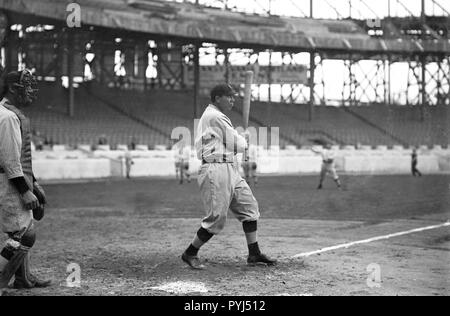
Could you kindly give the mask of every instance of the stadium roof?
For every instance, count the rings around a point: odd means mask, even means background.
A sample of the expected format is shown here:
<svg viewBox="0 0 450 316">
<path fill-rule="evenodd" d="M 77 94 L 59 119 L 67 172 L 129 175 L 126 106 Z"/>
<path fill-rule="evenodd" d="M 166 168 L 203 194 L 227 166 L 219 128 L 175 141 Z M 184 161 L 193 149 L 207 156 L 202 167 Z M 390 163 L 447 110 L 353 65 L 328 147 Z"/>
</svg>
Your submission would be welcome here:
<svg viewBox="0 0 450 316">
<path fill-rule="evenodd" d="M 358 24 L 350 20 L 319 20 L 315 19 L 252 15 L 213 8 L 197 6 L 192 4 L 153 0 L 76 0 L 81 7 L 81 24 L 119 30 L 208 42 L 228 43 L 233 46 L 255 46 L 269 48 L 288 48 L 294 50 L 312 50 L 371 53 L 391 53 L 406 54 L 427 52 L 449 54 L 450 44 L 448 39 L 422 42 L 406 39 L 400 40 L 371 38 Z M 67 6 L 73 0 L 0 0 L 0 8 L 12 13 L 32 16 L 65 22 L 68 14 Z"/>
</svg>

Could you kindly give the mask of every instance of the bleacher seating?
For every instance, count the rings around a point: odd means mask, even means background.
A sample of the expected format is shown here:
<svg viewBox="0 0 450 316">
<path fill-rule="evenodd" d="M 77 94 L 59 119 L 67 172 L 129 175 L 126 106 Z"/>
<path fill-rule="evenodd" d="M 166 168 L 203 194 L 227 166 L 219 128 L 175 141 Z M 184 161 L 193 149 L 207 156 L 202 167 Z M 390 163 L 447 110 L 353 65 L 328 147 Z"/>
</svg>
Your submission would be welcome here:
<svg viewBox="0 0 450 316">
<path fill-rule="evenodd" d="M 77 145 L 81 144 L 98 145 L 99 138 L 103 135 L 107 138 L 107 144 L 114 148 L 118 145 L 130 145 L 132 139 L 135 144 L 154 148 L 161 146 L 170 148 L 173 142 L 170 138 L 173 129 L 177 127 L 188 127 L 194 137 L 193 97 L 190 93 L 158 90 L 143 92 L 112 89 L 99 86 L 83 87 L 76 90 L 76 106 L 74 118 L 66 115 L 67 91 L 62 88 L 57 88 L 53 85 L 42 85 L 39 100 L 29 110 L 32 120 L 33 129 L 55 144 Z M 310 145 L 312 139 L 321 138 L 341 146 L 349 145 L 358 147 L 397 146 L 406 144 L 448 147 L 449 121 L 446 107 L 429 108 L 424 122 L 417 120 L 417 109 L 396 107 L 374 106 L 342 108 L 327 106 L 317 106 L 314 110 L 314 119 L 311 123 L 308 119 L 308 105 L 300 105 L 273 103 L 270 106 L 263 102 L 252 102 L 250 126 L 257 128 L 263 126 L 280 127 L 280 147 Z M 242 100 L 236 100 L 236 110 L 229 115 L 235 127 L 242 126 Z M 206 96 L 199 99 L 202 105 L 206 105 L 210 102 Z"/>
<path fill-rule="evenodd" d="M 423 145 L 432 146 L 437 144 L 445 146 L 449 145 L 450 125 L 450 118 L 448 115 L 448 106 L 439 106 L 427 107 L 425 111 L 425 120 L 421 121 L 419 107 L 393 106 L 376 106 L 370 106 L 350 107 L 351 111 L 357 113 L 386 131 L 395 135 L 410 145 L 415 146 Z"/>
<path fill-rule="evenodd" d="M 272 126 L 280 126 L 281 133 L 288 135 L 298 143 L 308 145 L 309 139 L 319 137 L 324 138 L 337 144 L 366 145 L 393 145 L 394 141 L 387 136 L 337 107 L 317 106 L 314 110 L 314 119 L 311 123 L 308 119 L 308 105 L 279 104 L 272 104 L 272 110 L 267 114 L 267 103 L 257 102 L 253 102 L 251 110 L 251 115 L 260 121 L 268 123 L 269 119 Z"/>
<path fill-rule="evenodd" d="M 129 144 L 133 138 L 136 144 L 168 144 L 169 140 L 164 135 L 156 133 L 145 126 L 138 124 L 128 117 L 112 109 L 100 101 L 92 97 L 82 88 L 76 90 L 75 98 L 76 106 L 74 118 L 67 115 L 67 92 L 62 88 L 58 88 L 48 85 L 40 85 L 40 91 L 39 98 L 34 105 L 27 110 L 32 119 L 32 127 L 34 131 L 38 131 L 46 139 L 54 144 L 64 144 L 74 146 L 81 144 L 97 145 L 100 137 L 105 136 L 108 144 L 115 146 L 118 144 Z"/>
</svg>

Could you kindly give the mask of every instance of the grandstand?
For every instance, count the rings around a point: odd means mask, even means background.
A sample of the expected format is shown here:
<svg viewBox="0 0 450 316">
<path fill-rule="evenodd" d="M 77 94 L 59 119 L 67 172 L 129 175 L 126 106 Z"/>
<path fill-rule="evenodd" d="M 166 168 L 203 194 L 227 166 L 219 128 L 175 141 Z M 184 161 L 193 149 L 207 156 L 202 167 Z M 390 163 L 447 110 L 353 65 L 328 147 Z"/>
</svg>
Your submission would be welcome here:
<svg viewBox="0 0 450 316">
<path fill-rule="evenodd" d="M 97 145 L 100 137 L 105 136 L 109 144 L 114 147 L 120 144 L 129 144 L 134 139 L 135 143 L 151 145 L 159 144 L 168 144 L 168 138 L 164 135 L 126 116 L 99 100 L 91 96 L 85 86 L 77 90 L 76 99 L 79 106 L 73 117 L 69 116 L 66 111 L 65 102 L 67 91 L 61 87 L 58 87 L 53 84 L 41 84 L 40 89 L 40 95 L 35 105 L 28 110 L 32 121 L 32 126 L 33 130 L 52 143 L 69 145 L 73 147 L 84 144 L 91 145 Z"/>
<path fill-rule="evenodd" d="M 397 106 L 390 106 L 376 105 L 378 106 L 352 107 L 348 110 L 366 120 L 369 124 L 372 123 L 380 129 L 386 131 L 389 135 L 393 135 L 397 138 L 403 140 L 404 143 L 414 146 L 426 145 L 428 146 L 437 145 L 446 146 L 449 144 L 450 128 L 450 119 L 448 115 L 448 106 L 439 106 L 427 107 L 426 116 L 424 122 L 420 118 L 420 114 L 417 107 Z"/>
<path fill-rule="evenodd" d="M 108 88 L 98 85 L 83 85 L 76 91 L 76 100 L 79 105 L 74 117 L 68 117 L 65 105 L 67 90 L 49 83 L 41 85 L 39 99 L 34 107 L 30 108 L 29 113 L 32 119 L 33 129 L 56 144 L 65 144 L 73 146 L 81 144 L 96 145 L 100 136 L 105 135 L 110 145 L 114 148 L 122 144 L 129 144 L 133 138 L 136 143 L 154 148 L 158 145 L 171 146 L 171 133 L 175 127 L 188 127 L 193 135 L 194 122 L 192 118 L 191 93 L 178 91 L 155 90 L 139 93 L 133 91 Z M 449 120 L 446 106 L 430 107 L 425 122 L 420 121 L 418 111 L 416 107 L 362 106 L 345 107 L 315 106 L 315 121 L 308 121 L 308 105 L 258 102 L 252 102 L 251 125 L 257 128 L 263 126 L 280 127 L 280 144 L 282 148 L 289 145 L 300 146 L 310 145 L 312 139 L 323 138 L 337 145 L 388 146 L 402 145 L 406 146 L 433 145 L 448 146 Z M 235 126 L 242 126 L 241 110 L 242 100 L 237 100 L 236 110 L 230 116 Z M 202 105 L 207 105 L 209 101 L 207 97 L 201 97 Z"/>
<path fill-rule="evenodd" d="M 95 146 L 103 136 L 114 149 L 119 145 L 140 144 L 154 148 L 159 145 L 170 147 L 173 143 L 171 136 L 174 127 L 187 127 L 193 132 L 194 118 L 199 118 L 202 109 L 209 101 L 206 93 L 214 83 L 226 81 L 239 87 L 239 75 L 248 67 L 259 71 L 254 88 L 259 96 L 262 86 L 280 85 L 290 93 L 279 98 L 290 103 L 261 100 L 252 102 L 250 125 L 280 127 L 280 146 L 305 146 L 318 137 L 340 146 L 448 146 L 449 126 L 448 114 L 450 79 L 448 75 L 450 55 L 448 10 L 442 9 L 444 16 L 433 16 L 426 12 L 424 1 L 421 15 L 415 16 L 409 11 L 406 17 L 383 16 L 374 23 L 338 14 L 338 20 L 327 18 L 315 19 L 312 6 L 308 16 L 300 17 L 245 13 L 218 7 L 203 6 L 189 1 L 168 1 L 82 0 L 80 16 L 84 26 L 74 29 L 67 24 L 67 3 L 58 0 L 14 1 L 0 0 L 0 19 L 4 26 L 0 36 L 3 50 L 2 60 L 7 70 L 24 67 L 33 68 L 41 82 L 40 98 L 30 112 L 34 130 L 51 143 L 75 146 L 82 144 Z M 326 72 L 323 61 L 337 61 L 348 67 L 348 78 L 343 82 L 341 107 L 328 106 L 324 78 L 333 76 L 333 72 Z M 387 72 L 396 63 L 404 63 L 410 70 L 403 94 L 408 105 L 413 99 L 414 106 L 398 106 L 391 89 L 393 78 Z M 259 63 L 260 56 L 279 53 L 284 61 L 276 65 Z M 363 73 L 358 76 L 356 70 L 362 71 L 361 61 L 375 61 L 378 74 Z M 230 116 L 235 126 L 241 126 L 240 100 Z M 248 60 L 245 66 L 232 63 L 232 54 L 245 56 Z M 296 63 L 294 54 L 308 54 L 310 62 Z M 131 82 L 128 87 L 115 85 L 119 79 Z M 72 83 L 75 77 L 82 78 L 77 90 Z M 67 88 L 63 88 L 57 83 L 69 77 Z M 206 67 L 201 57 L 208 57 L 210 63 Z M 293 98 L 294 92 L 300 91 L 300 100 Z M 86 75 L 87 65 L 91 73 Z"/>
<path fill-rule="evenodd" d="M 265 125 L 280 126 L 280 133 L 294 140 L 294 145 L 300 146 L 309 144 L 311 139 L 318 138 L 322 138 L 337 145 L 387 145 L 385 146 L 401 145 L 399 142 L 369 125 L 363 121 L 349 114 L 340 107 L 324 106 L 316 106 L 314 110 L 315 112 L 315 118 L 312 122 L 308 120 L 308 105 L 275 103 L 271 105 L 272 108 L 270 118 L 267 118 L 267 103 L 255 102 L 252 106 L 252 117 Z"/>
</svg>

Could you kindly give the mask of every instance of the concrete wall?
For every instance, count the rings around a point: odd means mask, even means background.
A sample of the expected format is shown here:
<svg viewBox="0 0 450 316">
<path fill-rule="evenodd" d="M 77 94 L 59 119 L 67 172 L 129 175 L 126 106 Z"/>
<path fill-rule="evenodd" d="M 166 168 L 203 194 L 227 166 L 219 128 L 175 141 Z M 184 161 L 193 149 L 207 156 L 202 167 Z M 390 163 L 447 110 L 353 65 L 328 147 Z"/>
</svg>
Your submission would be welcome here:
<svg viewBox="0 0 450 316">
<path fill-rule="evenodd" d="M 446 155 L 440 154 L 441 155 L 437 155 L 438 160 L 439 168 L 441 171 L 450 172 L 450 155 Z"/>
<path fill-rule="evenodd" d="M 79 153 L 67 152 L 61 152 L 55 153 L 40 153 L 34 156 L 34 168 L 36 176 L 40 179 L 48 180 L 53 179 L 88 179 L 125 176 L 124 170 L 123 151 L 99 151 L 90 154 L 90 158 Z M 411 161 L 410 152 L 406 151 L 384 150 L 341 150 L 336 152 L 336 164 L 338 171 L 357 174 L 410 174 L 411 170 Z M 273 150 L 271 151 L 261 151 L 258 160 L 258 173 L 263 174 L 308 174 L 321 172 L 321 158 L 308 150 Z M 131 177 L 164 176 L 175 176 L 174 156 L 172 151 L 132 151 L 134 163 L 131 170 Z M 419 154 L 419 170 L 425 174 L 432 174 L 450 171 L 450 151 L 435 152 L 430 151 Z M 200 166 L 200 162 L 193 154 L 190 161 L 190 171 L 194 176 Z"/>
<path fill-rule="evenodd" d="M 368 174 L 407 174 L 411 172 L 411 159 L 409 156 L 391 155 L 384 156 L 350 156 L 344 157 L 344 163 L 343 170 L 346 172 Z M 438 157 L 429 155 L 419 157 L 418 169 L 424 173 L 439 173 L 439 168 Z"/>
<path fill-rule="evenodd" d="M 111 176 L 111 161 L 108 159 L 84 159 L 49 159 L 33 160 L 33 168 L 36 178 L 45 180 L 62 179 L 86 179 L 105 178 Z"/>
</svg>

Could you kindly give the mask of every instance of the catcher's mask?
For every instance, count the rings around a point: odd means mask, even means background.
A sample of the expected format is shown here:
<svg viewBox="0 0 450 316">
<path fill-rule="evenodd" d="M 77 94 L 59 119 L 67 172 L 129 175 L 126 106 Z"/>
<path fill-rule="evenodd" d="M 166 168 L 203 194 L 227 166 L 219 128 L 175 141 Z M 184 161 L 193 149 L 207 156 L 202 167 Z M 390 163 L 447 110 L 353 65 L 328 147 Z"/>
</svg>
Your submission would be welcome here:
<svg viewBox="0 0 450 316">
<path fill-rule="evenodd" d="M 26 69 L 20 71 L 14 71 L 9 73 L 6 77 L 6 83 L 8 87 L 12 87 L 16 94 L 17 100 L 19 104 L 23 106 L 27 106 L 34 102 L 37 98 L 37 93 L 38 91 L 37 86 L 37 82 L 35 77 L 30 70 Z"/>
</svg>

